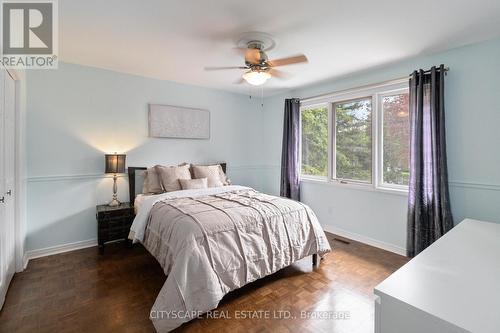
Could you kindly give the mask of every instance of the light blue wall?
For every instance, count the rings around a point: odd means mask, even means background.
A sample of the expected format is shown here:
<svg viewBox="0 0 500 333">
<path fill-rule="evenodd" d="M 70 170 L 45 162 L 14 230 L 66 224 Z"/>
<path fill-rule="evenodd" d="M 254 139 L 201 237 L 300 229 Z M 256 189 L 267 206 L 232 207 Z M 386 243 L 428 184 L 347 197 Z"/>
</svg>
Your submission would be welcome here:
<svg viewBox="0 0 500 333">
<path fill-rule="evenodd" d="M 478 44 L 468 46 L 429 56 L 418 57 L 387 66 L 355 74 L 268 98 L 265 102 L 264 135 L 266 141 L 265 152 L 266 175 L 263 176 L 266 191 L 276 194 L 279 190 L 279 171 L 284 98 L 290 96 L 303 98 L 403 77 L 418 68 L 426 68 L 443 63 L 451 68 L 446 80 L 446 117 L 448 149 L 448 160 L 452 210 L 457 223 L 467 217 L 500 222 L 500 130 L 500 105 L 498 101 L 500 90 L 500 38 Z M 396 248 L 404 249 L 406 241 L 406 197 L 383 193 L 370 192 L 302 182 L 303 201 L 311 206 L 316 212 L 322 224 L 331 229 L 336 228 L 384 243 Z"/>
<path fill-rule="evenodd" d="M 246 96 L 145 78 L 88 67 L 61 63 L 56 71 L 30 71 L 27 76 L 27 174 L 28 178 L 27 217 L 27 251 L 96 238 L 95 204 L 107 201 L 111 195 L 111 179 L 103 177 L 103 152 L 126 152 L 128 165 L 174 164 L 184 161 L 202 162 L 224 160 L 229 163 L 229 173 L 235 183 L 246 184 L 273 194 L 279 193 L 280 162 L 284 97 L 306 97 L 403 77 L 415 69 L 444 63 L 452 69 L 446 79 L 447 135 L 452 207 L 456 222 L 468 217 L 500 222 L 500 132 L 497 128 L 500 123 L 500 108 L 497 103 L 500 83 L 500 40 L 494 40 L 430 56 L 420 57 L 266 98 L 264 110 Z M 349 189 L 313 183 L 302 183 L 303 200 L 314 209 L 323 225 L 374 240 L 396 249 L 404 249 L 406 234 L 406 196 Z M 153 139 L 147 138 L 147 106 L 150 102 L 210 109 L 212 118 L 212 138 L 206 141 L 192 140 Z M 128 197 L 127 178 L 119 178 L 119 196 L 123 201 Z"/>
<path fill-rule="evenodd" d="M 247 96 L 146 78 L 83 66 L 61 63 L 58 70 L 30 71 L 27 76 L 27 173 L 28 180 L 27 213 L 27 250 L 39 249 L 96 238 L 95 205 L 110 200 L 113 180 L 104 177 L 104 152 L 127 152 L 127 166 L 150 166 L 157 163 L 174 164 L 185 161 L 196 162 L 227 161 L 232 182 L 261 188 L 262 180 L 259 174 L 262 158 L 259 152 L 262 145 L 261 125 L 263 113 L 260 103 L 251 101 Z M 147 136 L 147 103 L 157 103 L 209 109 L 211 113 L 211 140 L 152 139 Z M 127 177 L 121 177 L 119 181 L 119 196 L 122 201 L 127 201 L 128 191 Z"/>
</svg>

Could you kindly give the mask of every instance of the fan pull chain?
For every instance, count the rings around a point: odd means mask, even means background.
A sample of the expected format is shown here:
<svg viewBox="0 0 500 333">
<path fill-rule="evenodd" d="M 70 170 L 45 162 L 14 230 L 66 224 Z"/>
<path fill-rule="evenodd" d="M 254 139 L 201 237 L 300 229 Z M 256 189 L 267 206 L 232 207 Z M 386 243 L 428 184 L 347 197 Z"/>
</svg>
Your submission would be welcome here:
<svg viewBox="0 0 500 333">
<path fill-rule="evenodd" d="M 261 86 L 261 106 L 263 109 L 264 105 L 264 99 L 263 92 L 264 88 L 265 87 Z"/>
</svg>

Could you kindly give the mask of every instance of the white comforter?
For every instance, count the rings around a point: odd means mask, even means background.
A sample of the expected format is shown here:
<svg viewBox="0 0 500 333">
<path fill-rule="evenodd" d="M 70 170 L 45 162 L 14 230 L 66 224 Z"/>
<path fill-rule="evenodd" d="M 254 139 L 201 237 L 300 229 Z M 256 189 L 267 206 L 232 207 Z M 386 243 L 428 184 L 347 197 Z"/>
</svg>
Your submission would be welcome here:
<svg viewBox="0 0 500 333">
<path fill-rule="evenodd" d="M 311 209 L 302 203 L 260 193 L 250 188 L 241 186 L 227 186 L 215 188 L 179 191 L 143 198 L 137 215 L 131 227 L 130 238 L 143 244 L 162 266 L 167 278 L 152 308 L 151 319 L 158 332 L 167 332 L 209 310 L 214 309 L 225 294 L 246 284 L 290 265 L 295 261 L 316 253 L 323 254 L 331 250 L 326 237 Z"/>
</svg>

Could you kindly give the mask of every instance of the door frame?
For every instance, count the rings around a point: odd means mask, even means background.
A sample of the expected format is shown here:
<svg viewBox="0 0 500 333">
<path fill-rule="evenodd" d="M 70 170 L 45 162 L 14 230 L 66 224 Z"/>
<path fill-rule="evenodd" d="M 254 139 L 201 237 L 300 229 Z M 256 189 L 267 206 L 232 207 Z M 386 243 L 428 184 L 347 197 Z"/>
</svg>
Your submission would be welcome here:
<svg viewBox="0 0 500 333">
<path fill-rule="evenodd" d="M 25 253 L 26 223 L 26 195 L 27 191 L 26 174 L 26 153 L 25 149 L 26 145 L 26 111 L 25 107 L 26 96 L 21 92 L 26 90 L 22 86 L 25 82 L 25 73 L 15 69 L 6 69 L 7 74 L 15 81 L 15 163 L 15 228 L 15 272 L 21 272 L 26 268 L 27 260 Z"/>
</svg>

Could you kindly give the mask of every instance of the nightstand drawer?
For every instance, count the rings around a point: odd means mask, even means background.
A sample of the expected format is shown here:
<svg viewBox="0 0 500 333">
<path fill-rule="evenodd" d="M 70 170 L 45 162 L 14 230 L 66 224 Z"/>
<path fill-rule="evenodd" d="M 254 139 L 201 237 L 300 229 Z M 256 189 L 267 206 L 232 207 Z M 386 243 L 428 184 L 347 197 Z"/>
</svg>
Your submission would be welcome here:
<svg viewBox="0 0 500 333">
<path fill-rule="evenodd" d="M 122 239 L 126 239 L 127 238 L 129 233 L 127 230 L 123 229 L 118 229 L 116 230 L 109 230 L 108 233 L 108 241 L 110 241 Z"/>
<path fill-rule="evenodd" d="M 120 220 L 110 220 L 114 223 L 108 223 L 100 225 L 98 232 L 98 238 L 100 243 L 103 243 L 120 239 L 124 239 L 127 238 L 130 231 L 131 221 L 127 222 Z"/>
<path fill-rule="evenodd" d="M 128 217 L 124 218 L 103 220 L 99 220 L 99 226 L 103 228 L 113 229 L 120 228 L 130 228 L 131 224 L 132 224 L 133 218 L 131 217 Z"/>
<path fill-rule="evenodd" d="M 97 217 L 98 220 L 105 220 L 121 218 L 133 216 L 133 210 L 125 209 L 124 210 L 108 211 L 98 212 Z"/>
</svg>

